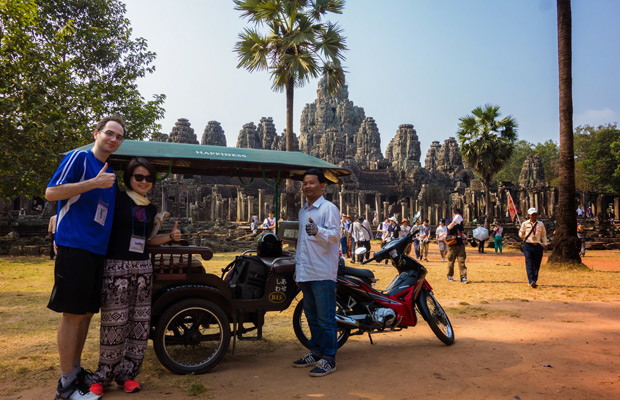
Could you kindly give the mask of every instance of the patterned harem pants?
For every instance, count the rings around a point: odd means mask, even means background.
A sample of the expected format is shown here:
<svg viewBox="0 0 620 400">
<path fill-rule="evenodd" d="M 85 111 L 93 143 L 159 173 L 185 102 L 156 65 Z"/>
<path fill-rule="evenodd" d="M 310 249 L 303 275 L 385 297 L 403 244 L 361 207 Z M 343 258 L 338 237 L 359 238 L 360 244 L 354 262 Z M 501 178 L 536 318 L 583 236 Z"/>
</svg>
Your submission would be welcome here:
<svg viewBox="0 0 620 400">
<path fill-rule="evenodd" d="M 100 357 L 98 367 L 93 380 L 105 386 L 114 381 L 122 382 L 134 379 L 140 372 L 148 340 L 151 309 L 152 275 L 152 266 L 150 260 L 138 260 L 134 261 L 107 259 L 103 275 L 100 340 Z"/>
</svg>

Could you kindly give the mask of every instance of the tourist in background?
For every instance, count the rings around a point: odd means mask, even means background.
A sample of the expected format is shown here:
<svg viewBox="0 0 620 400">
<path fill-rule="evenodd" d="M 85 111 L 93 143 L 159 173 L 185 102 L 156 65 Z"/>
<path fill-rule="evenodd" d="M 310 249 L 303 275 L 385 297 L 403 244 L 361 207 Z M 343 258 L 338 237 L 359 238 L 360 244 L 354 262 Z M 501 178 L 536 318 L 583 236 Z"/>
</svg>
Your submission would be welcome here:
<svg viewBox="0 0 620 400">
<path fill-rule="evenodd" d="M 436 237 L 442 262 L 445 262 L 445 260 L 447 249 L 446 238 L 447 234 L 447 230 L 444 219 L 440 217 L 439 221 L 439 225 L 436 230 Z"/>
<path fill-rule="evenodd" d="M 54 237 L 56 228 L 57 214 L 55 214 L 50 218 L 48 226 L 48 238 L 49 236 L 51 242 L 50 247 L 50 260 L 53 260 L 55 255 L 56 255 L 57 250 L 55 244 Z"/>
<path fill-rule="evenodd" d="M 426 262 L 428 262 L 428 255 L 429 245 L 431 233 L 431 229 L 428 219 L 423 221 L 423 223 L 420 229 L 420 235 L 419 239 L 420 243 L 420 259 L 422 259 Z"/>
<path fill-rule="evenodd" d="M 579 221 L 577 224 L 577 236 L 580 240 L 581 244 L 580 252 L 581 256 L 585 256 L 586 246 L 585 228 L 584 227 Z"/>
<path fill-rule="evenodd" d="M 275 215 L 273 211 L 268 211 L 268 216 L 263 222 L 262 228 L 265 230 L 268 230 L 275 234 L 275 228 L 276 224 Z"/>
<path fill-rule="evenodd" d="M 388 235 L 386 239 L 386 242 L 396 239 L 400 237 L 400 228 L 397 218 L 393 216 L 389 218 L 390 225 L 388 228 Z"/>
<path fill-rule="evenodd" d="M 364 220 L 363 216 L 356 216 L 353 224 L 352 235 L 356 242 L 356 249 L 362 247 L 366 249 L 366 253 L 357 255 L 357 260 L 360 264 L 363 261 L 364 257 L 369 258 L 370 251 L 370 247 L 371 233 L 368 222 Z"/>
<path fill-rule="evenodd" d="M 383 246 L 386 242 L 386 238 L 388 237 L 389 231 L 390 222 L 388 218 L 386 218 L 385 221 L 380 224 L 378 230 L 381 234 L 380 238 Z"/>
<path fill-rule="evenodd" d="M 411 227 L 409 226 L 409 222 L 406 218 L 401 221 L 401 236 L 405 236 L 406 235 L 411 231 Z"/>
<path fill-rule="evenodd" d="M 466 257 L 466 252 L 463 234 L 464 229 L 463 226 L 463 218 L 461 214 L 463 212 L 458 208 L 454 208 L 452 218 L 446 221 L 447 225 L 448 235 L 457 237 L 454 244 L 448 246 L 448 268 L 447 277 L 448 281 L 453 281 L 454 269 L 454 264 L 457 259 L 458 261 L 460 276 L 461 283 L 468 283 L 467 276 L 467 268 L 465 263 Z"/>
<path fill-rule="evenodd" d="M 101 310 L 100 351 L 97 371 L 88 377 L 91 392 L 102 396 L 103 389 L 113 382 L 129 393 L 139 391 L 141 386 L 135 379 L 140 372 L 149 337 L 151 308 L 152 280 L 153 269 L 149 255 L 147 245 L 155 246 L 182 239 L 176 222 L 170 233 L 159 234 L 152 232 L 157 212 L 156 207 L 147 199 L 146 194 L 153 188 L 156 178 L 156 171 L 150 162 L 143 158 L 134 158 L 128 164 L 124 172 L 123 180 L 127 191 L 117 191 L 115 203 L 112 230 L 107 252 L 103 275 Z"/>
<path fill-rule="evenodd" d="M 341 233 L 340 243 L 341 247 L 341 253 L 342 257 L 346 258 L 348 253 L 348 234 L 350 227 L 347 226 L 351 223 L 347 220 L 346 215 L 343 214 L 341 217 L 340 229 Z"/>
<path fill-rule="evenodd" d="M 544 224 L 540 221 L 537 221 L 537 211 L 535 207 L 528 210 L 529 220 L 522 223 L 519 232 L 519 236 L 524 240 L 523 248 L 529 285 L 533 288 L 538 288 L 537 282 L 544 249 L 547 245 L 548 241 Z"/>
<path fill-rule="evenodd" d="M 500 222 L 496 222 L 494 229 L 493 227 L 494 239 L 494 245 L 495 253 L 500 253 L 501 255 L 503 248 L 503 227 L 498 223 Z"/>
<path fill-rule="evenodd" d="M 486 240 L 478 240 L 478 252 L 480 253 L 484 253 L 484 249 Z M 483 228 L 483 225 L 481 221 L 478 225 L 479 228 Z"/>
<path fill-rule="evenodd" d="M 416 220 L 413 227 L 412 228 L 415 233 L 413 242 L 414 248 L 415 256 L 417 260 L 421 260 L 420 243 L 420 224 L 419 220 L 420 219 Z"/>
</svg>

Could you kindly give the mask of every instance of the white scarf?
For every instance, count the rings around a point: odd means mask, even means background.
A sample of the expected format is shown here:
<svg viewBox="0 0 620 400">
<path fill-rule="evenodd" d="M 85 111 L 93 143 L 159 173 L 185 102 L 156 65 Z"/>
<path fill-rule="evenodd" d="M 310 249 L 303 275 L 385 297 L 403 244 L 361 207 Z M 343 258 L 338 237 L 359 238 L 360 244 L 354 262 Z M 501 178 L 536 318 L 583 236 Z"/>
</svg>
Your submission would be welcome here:
<svg viewBox="0 0 620 400">
<path fill-rule="evenodd" d="M 133 200 L 136 205 L 141 206 L 145 206 L 150 204 L 150 202 L 147 198 L 132 190 L 127 190 L 126 192 L 129 197 Z"/>
</svg>

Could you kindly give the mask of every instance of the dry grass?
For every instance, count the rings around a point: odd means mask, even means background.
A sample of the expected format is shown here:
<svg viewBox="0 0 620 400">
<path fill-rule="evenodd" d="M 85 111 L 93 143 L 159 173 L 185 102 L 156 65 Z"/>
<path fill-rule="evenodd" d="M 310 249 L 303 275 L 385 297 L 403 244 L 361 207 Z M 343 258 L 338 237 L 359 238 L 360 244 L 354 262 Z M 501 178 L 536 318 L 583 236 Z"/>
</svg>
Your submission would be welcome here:
<svg viewBox="0 0 620 400">
<path fill-rule="evenodd" d="M 603 268 L 608 270 L 564 271 L 543 267 L 540 273 L 539 290 L 528 288 L 522 253 L 509 249 L 500 255 L 489 253 L 482 255 L 469 250 L 467 260 L 469 284 L 450 282 L 445 279 L 447 263 L 441 263 L 435 247 L 431 246 L 430 262 L 424 264 L 429 272 L 427 279 L 433 287 L 437 298 L 450 314 L 472 319 L 485 318 L 520 318 L 517 313 L 492 307 L 493 303 L 504 301 L 534 302 L 539 301 L 596 301 L 605 302 L 620 301 L 620 271 L 620 251 L 590 251 L 584 261 L 585 265 Z M 43 258 L 0 258 L 0 369 L 0 396 L 19 392 L 18 382 L 24 382 L 24 377 L 32 386 L 55 379 L 58 373 L 58 357 L 56 347 L 56 332 L 59 316 L 46 308 L 53 280 L 53 262 Z M 225 356 L 238 359 L 251 354 L 268 352 L 285 345 L 299 346 L 290 324 L 295 302 L 283 313 L 267 313 L 264 335 L 267 339 L 261 342 L 237 342 L 237 353 Z M 140 379 L 153 390 L 169 391 L 173 388 L 190 396 L 208 396 L 209 390 L 197 376 L 173 376 L 159 364 L 153 352 L 149 348 Z M 99 319 L 97 315 L 93 320 L 83 355 L 83 365 L 94 369 L 98 358 L 98 333 Z M 238 253 L 223 253 L 204 263 L 208 271 L 220 277 L 221 271 Z M 395 270 L 383 264 L 372 263 L 367 265 L 380 280 L 377 285 L 380 289 L 386 286 L 394 276 Z M 568 323 L 574 323 L 579 321 L 562 321 Z"/>
</svg>

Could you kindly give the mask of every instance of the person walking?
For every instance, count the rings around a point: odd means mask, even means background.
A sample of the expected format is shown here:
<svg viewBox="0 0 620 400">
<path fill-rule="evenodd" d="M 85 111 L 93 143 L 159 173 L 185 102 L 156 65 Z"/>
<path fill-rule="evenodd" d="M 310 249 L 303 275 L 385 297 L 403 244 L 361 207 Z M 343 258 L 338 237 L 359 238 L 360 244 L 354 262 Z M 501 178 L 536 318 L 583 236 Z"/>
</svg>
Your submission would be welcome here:
<svg viewBox="0 0 620 400">
<path fill-rule="evenodd" d="M 503 227 L 498 223 L 500 222 L 496 222 L 494 229 L 493 227 L 494 237 L 494 245 L 495 253 L 500 253 L 501 255 L 503 248 Z"/>
<path fill-rule="evenodd" d="M 480 253 L 484 253 L 484 249 L 486 240 L 478 240 L 478 252 Z M 482 222 L 481 222 L 479 223 L 478 224 L 478 228 L 484 228 Z"/>
<path fill-rule="evenodd" d="M 419 237 L 420 245 L 420 259 L 422 259 L 426 262 L 428 262 L 428 252 L 431 233 L 431 227 L 427 224 L 429 224 L 429 220 L 424 220 L 424 221 L 420 229 L 420 239 Z"/>
<path fill-rule="evenodd" d="M 336 314 L 336 286 L 338 263 L 339 222 L 339 210 L 334 204 L 324 199 L 323 194 L 327 181 L 321 169 L 311 168 L 303 174 L 302 191 L 308 200 L 299 211 L 299 232 L 295 259 L 296 265 L 296 280 L 303 294 L 303 309 L 310 329 L 309 352 L 292 363 L 292 367 L 314 367 L 310 372 L 310 376 L 321 377 L 336 372 L 337 331 Z"/>
<path fill-rule="evenodd" d="M 439 221 L 439 225 L 436 230 L 436 236 L 439 249 L 442 262 L 445 262 L 445 259 L 447 251 L 447 246 L 446 242 L 447 230 L 444 219 L 440 217 Z"/>
<path fill-rule="evenodd" d="M 449 238 L 452 237 L 455 239 L 453 244 L 448 244 L 448 268 L 447 277 L 448 281 L 453 281 L 454 269 L 454 264 L 457 259 L 458 261 L 461 282 L 466 284 L 468 283 L 467 276 L 467 268 L 465 263 L 466 257 L 466 253 L 465 244 L 463 240 L 463 222 L 462 211 L 458 208 L 454 208 L 452 218 L 447 221 L 447 228 L 448 232 L 447 243 Z"/>
<path fill-rule="evenodd" d="M 62 314 L 57 334 L 61 373 L 54 399 L 93 400 L 101 397 L 89 391 L 89 386 L 84 380 L 87 374 L 81 366 L 81 357 L 92 315 L 100 311 L 102 272 L 111 231 L 117 186 L 114 171 L 107 164 L 107 158 L 120 147 L 124 139 L 125 131 L 124 121 L 117 117 L 108 117 L 99 121 L 93 133 L 95 142 L 91 150 L 74 150 L 66 155 L 47 186 L 45 194 L 48 201 L 58 201 L 56 231 L 54 236 L 57 249 L 54 274 L 54 285 L 48 305 L 50 309 Z"/>
<path fill-rule="evenodd" d="M 528 210 L 529 220 L 522 223 L 519 232 L 519 236 L 524 240 L 523 250 L 526 266 L 526 270 L 530 287 L 534 288 L 538 287 L 537 281 L 544 250 L 547 246 L 548 241 L 544 224 L 536 219 L 538 215 L 535 207 Z"/>
<path fill-rule="evenodd" d="M 123 175 L 126 191 L 117 191 L 115 202 L 112 229 L 103 274 L 100 339 L 100 352 L 98 368 L 94 374 L 87 377 L 87 381 L 91 384 L 90 391 L 101 396 L 104 389 L 113 382 L 127 393 L 137 392 L 142 388 L 135 379 L 140 372 L 149 337 L 151 308 L 152 280 L 153 269 L 147 247 L 161 245 L 181 239 L 181 233 L 176 224 L 170 233 L 159 234 L 152 232 L 157 211 L 145 195 L 154 187 L 157 172 L 150 162 L 143 158 L 134 158 L 128 164 Z"/>
</svg>

